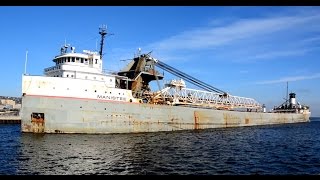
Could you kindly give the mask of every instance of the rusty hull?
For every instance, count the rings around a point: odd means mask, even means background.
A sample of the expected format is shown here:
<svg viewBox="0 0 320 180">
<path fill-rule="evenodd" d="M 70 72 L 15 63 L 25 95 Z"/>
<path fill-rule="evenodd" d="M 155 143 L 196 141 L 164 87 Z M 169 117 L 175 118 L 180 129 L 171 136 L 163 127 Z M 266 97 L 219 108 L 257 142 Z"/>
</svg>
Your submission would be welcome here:
<svg viewBox="0 0 320 180">
<path fill-rule="evenodd" d="M 248 126 L 305 122 L 309 122 L 309 113 L 302 114 L 249 112 L 243 112 L 223 110 L 204 109 L 188 107 L 184 107 L 164 105 L 157 105 L 138 103 L 128 103 L 108 101 L 86 100 L 68 98 L 46 97 L 36 97 L 27 95 L 22 97 L 21 122 L 21 126 L 22 132 L 41 133 L 88 133 L 97 134 L 120 133 L 130 133 L 147 132 L 170 131 L 215 128 L 222 128 Z M 36 119 L 33 114 L 43 113 L 43 117 Z"/>
</svg>

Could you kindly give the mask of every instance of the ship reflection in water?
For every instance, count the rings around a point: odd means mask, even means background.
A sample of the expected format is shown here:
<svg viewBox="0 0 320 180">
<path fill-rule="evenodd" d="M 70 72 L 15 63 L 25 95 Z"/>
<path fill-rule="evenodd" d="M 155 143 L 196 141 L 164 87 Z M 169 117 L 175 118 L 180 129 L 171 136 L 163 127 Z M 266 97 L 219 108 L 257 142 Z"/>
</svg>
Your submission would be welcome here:
<svg viewBox="0 0 320 180">
<path fill-rule="evenodd" d="M 48 134 L 42 135 L 25 133 L 19 134 L 17 144 L 20 140 L 19 148 L 7 147 L 7 153 L 16 154 L 10 161 L 6 163 L 6 169 L 2 169 L 2 174 L 111 174 L 177 174 L 181 175 L 188 174 L 230 175 L 248 174 L 320 174 L 320 131 L 320 121 L 311 121 L 311 123 L 304 123 L 258 127 L 253 127 L 213 129 L 194 131 L 124 134 L 94 135 L 74 134 Z"/>
</svg>

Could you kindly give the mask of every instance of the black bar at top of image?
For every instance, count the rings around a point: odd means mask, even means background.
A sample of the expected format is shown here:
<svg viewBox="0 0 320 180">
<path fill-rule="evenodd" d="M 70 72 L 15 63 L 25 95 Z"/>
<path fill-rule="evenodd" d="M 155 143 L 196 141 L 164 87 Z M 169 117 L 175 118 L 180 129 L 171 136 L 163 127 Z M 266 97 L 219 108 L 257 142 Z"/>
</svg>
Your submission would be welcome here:
<svg viewBox="0 0 320 180">
<path fill-rule="evenodd" d="M 277 5 L 290 6 L 301 6 L 320 5 L 320 0 L 151 0 L 153 1 L 147 0 L 29 0 L 27 1 L 1 1 L 0 5 L 11 6 L 249 6 L 273 6 Z"/>
</svg>

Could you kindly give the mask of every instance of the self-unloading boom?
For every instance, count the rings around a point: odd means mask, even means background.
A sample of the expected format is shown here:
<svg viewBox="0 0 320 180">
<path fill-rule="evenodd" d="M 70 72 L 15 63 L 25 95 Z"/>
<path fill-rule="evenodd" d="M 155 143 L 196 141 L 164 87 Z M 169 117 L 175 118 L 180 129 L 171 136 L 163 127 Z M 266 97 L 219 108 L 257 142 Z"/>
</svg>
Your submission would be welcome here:
<svg viewBox="0 0 320 180">
<path fill-rule="evenodd" d="M 221 108 L 228 109 L 241 108 L 260 109 L 261 107 L 259 103 L 252 98 L 248 98 L 230 95 L 229 93 L 214 87 L 179 70 L 150 56 L 150 54 L 143 54 L 134 58 L 122 71 L 118 72 L 118 75 L 128 77 L 131 81 L 128 82 L 134 97 L 142 99 L 150 103 L 160 104 L 183 105 L 202 106 L 214 108 Z M 149 86 L 149 82 L 155 80 L 157 81 L 163 79 L 163 75 L 154 69 L 156 66 L 188 82 L 204 90 L 203 91 L 192 89 L 187 89 L 183 81 L 177 81 L 167 84 L 165 88 L 154 93 L 151 92 Z"/>
<path fill-rule="evenodd" d="M 162 68 L 162 69 L 167 71 L 177 76 L 178 77 L 183 79 L 207 91 L 214 92 L 221 94 L 227 94 L 226 92 L 212 86 L 193 77 L 175 68 L 174 68 L 167 64 L 149 56 L 149 58 L 148 59 L 153 61 L 157 67 Z"/>
<path fill-rule="evenodd" d="M 162 96 L 164 98 L 176 105 L 182 104 L 186 105 L 187 104 L 197 106 L 204 106 L 208 107 L 229 109 L 240 108 L 260 109 L 261 105 L 255 100 L 251 98 L 241 97 L 237 96 L 233 96 L 224 91 L 221 90 L 201 81 L 191 76 L 156 59 L 147 54 L 147 60 L 151 61 L 158 67 L 164 70 L 201 88 L 205 90 L 205 91 L 190 89 L 185 88 L 184 81 L 176 82 L 177 81 L 168 83 L 166 88 L 160 91 L 159 92 L 158 97 Z"/>
</svg>

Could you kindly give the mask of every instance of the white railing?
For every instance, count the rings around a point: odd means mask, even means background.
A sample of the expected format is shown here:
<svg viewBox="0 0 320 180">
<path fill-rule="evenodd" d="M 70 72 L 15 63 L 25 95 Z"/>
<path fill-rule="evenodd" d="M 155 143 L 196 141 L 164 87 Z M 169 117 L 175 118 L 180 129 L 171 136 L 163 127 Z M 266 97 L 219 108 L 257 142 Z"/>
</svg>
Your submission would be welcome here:
<svg viewBox="0 0 320 180">
<path fill-rule="evenodd" d="M 161 97 L 160 96 L 172 101 L 172 105 L 186 104 L 206 106 L 210 107 L 221 108 L 227 108 L 231 109 L 236 108 L 261 108 L 261 105 L 255 100 L 251 98 L 242 97 L 229 95 L 229 94 L 225 95 L 212 92 L 198 90 L 181 87 L 171 86 L 172 87 L 167 87 L 158 92 L 158 97 Z"/>
</svg>

